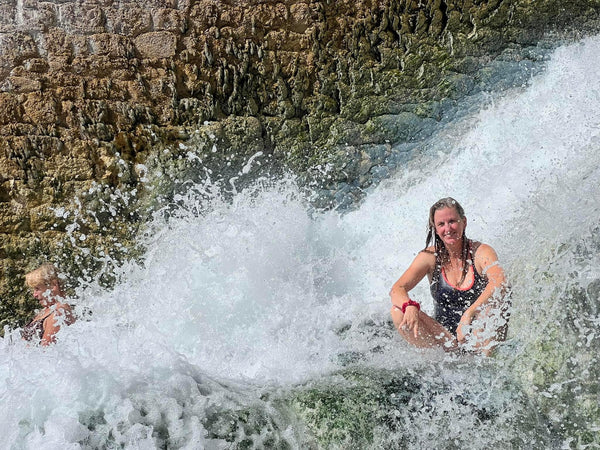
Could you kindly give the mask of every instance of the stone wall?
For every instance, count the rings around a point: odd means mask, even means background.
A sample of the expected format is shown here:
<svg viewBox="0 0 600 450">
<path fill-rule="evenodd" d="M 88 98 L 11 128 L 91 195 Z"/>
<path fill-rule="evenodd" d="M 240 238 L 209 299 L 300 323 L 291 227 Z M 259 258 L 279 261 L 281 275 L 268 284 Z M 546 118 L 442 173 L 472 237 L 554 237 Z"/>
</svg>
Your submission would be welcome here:
<svg viewBox="0 0 600 450">
<path fill-rule="evenodd" d="M 218 150 L 208 158 L 215 167 L 227 156 L 234 166 L 259 150 L 276 162 L 304 175 L 315 165 L 334 162 L 333 182 L 348 182 L 363 187 L 369 184 L 368 172 L 383 161 L 392 143 L 419 139 L 423 123 L 440 121 L 446 105 L 478 88 L 478 68 L 511 46 L 534 45 L 546 32 L 596 23 L 599 2 L 546 0 L 373 0 L 357 1 L 243 0 L 232 2 L 221 0 L 102 0 L 70 1 L 0 0 L 0 263 L 2 272 L 0 322 L 28 313 L 31 305 L 21 305 L 23 273 L 47 258 L 61 262 L 73 274 L 82 274 L 80 265 L 91 263 L 78 252 L 72 227 L 78 198 L 98 207 L 94 220 L 80 220 L 76 229 L 93 253 L 125 257 L 120 247 L 133 239 L 141 216 L 122 205 L 128 201 L 119 196 L 119 214 L 110 213 L 115 192 L 144 192 L 140 170 L 166 151 L 175 159 L 179 142 L 193 143 L 199 154 L 214 146 Z"/>
</svg>

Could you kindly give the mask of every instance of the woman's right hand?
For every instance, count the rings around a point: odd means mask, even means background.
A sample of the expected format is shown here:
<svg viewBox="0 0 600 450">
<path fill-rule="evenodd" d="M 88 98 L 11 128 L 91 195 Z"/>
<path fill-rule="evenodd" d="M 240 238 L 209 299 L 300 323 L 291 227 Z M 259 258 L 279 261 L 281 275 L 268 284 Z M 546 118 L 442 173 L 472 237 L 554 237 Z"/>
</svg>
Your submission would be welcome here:
<svg viewBox="0 0 600 450">
<path fill-rule="evenodd" d="M 400 324 L 400 329 L 407 331 L 413 331 L 415 339 L 418 337 L 419 325 L 419 308 L 412 305 L 406 307 L 402 322 Z"/>
</svg>

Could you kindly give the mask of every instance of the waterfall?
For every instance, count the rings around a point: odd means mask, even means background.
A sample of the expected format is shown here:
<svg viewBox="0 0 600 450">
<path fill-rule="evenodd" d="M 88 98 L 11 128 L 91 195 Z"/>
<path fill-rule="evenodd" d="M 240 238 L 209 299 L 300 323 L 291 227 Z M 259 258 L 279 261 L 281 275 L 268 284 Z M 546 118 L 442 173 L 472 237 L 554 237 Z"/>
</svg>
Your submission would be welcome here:
<svg viewBox="0 0 600 450">
<path fill-rule="evenodd" d="M 72 302 L 92 313 L 60 332 L 58 344 L 46 349 L 26 346 L 13 331 L 0 340 L 0 390 L 5 417 L 0 422 L 1 448 L 32 448 L 43 445 L 53 448 L 287 448 L 360 446 L 374 448 L 488 448 L 504 444 L 518 448 L 571 448 L 599 443 L 598 375 L 600 266 L 600 171 L 597 154 L 600 144 L 600 77 L 593 62 L 600 58 L 600 38 L 591 38 L 555 50 L 544 71 L 523 87 L 489 99 L 477 113 L 460 119 L 432 137 L 409 163 L 371 191 L 359 208 L 347 213 L 312 211 L 305 192 L 290 178 L 279 180 L 260 179 L 226 199 L 207 185 L 194 185 L 177 199 L 181 207 L 155 217 L 143 239 L 148 250 L 142 263 L 131 263 L 121 269 L 123 281 L 110 291 L 88 284 Z M 410 348 L 389 325 L 389 288 L 424 245 L 428 207 L 448 194 L 459 200 L 467 212 L 467 236 L 493 245 L 513 287 L 513 311 L 508 340 L 493 358 L 458 358 Z M 429 313 L 433 306 L 424 282 L 414 292 Z"/>
</svg>

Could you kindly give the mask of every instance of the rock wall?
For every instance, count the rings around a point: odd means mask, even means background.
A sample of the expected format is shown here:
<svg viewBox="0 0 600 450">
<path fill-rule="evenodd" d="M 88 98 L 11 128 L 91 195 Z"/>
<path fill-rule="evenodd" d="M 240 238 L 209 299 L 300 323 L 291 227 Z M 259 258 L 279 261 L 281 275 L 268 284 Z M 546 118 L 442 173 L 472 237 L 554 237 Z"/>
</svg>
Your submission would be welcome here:
<svg viewBox="0 0 600 450">
<path fill-rule="evenodd" d="M 81 266 L 98 260 L 86 260 L 79 250 L 81 239 L 94 254 L 127 257 L 126 247 L 134 237 L 141 215 L 129 209 L 122 193 L 147 194 L 141 181 L 150 163 L 168 166 L 178 157 L 178 143 L 192 144 L 199 154 L 208 153 L 206 163 L 218 167 L 226 158 L 234 167 L 259 150 L 270 156 L 270 160 L 306 175 L 316 164 L 333 163 L 332 182 L 348 182 L 363 188 L 370 183 L 369 172 L 383 162 L 393 143 L 421 139 L 424 124 L 439 122 L 448 104 L 478 88 L 482 82 L 479 69 L 496 55 L 514 46 L 535 45 L 544 33 L 589 25 L 594 31 L 599 7 L 598 2 L 546 0 L 367 0 L 363 1 L 237 0 L 119 0 L 55 1 L 0 0 L 0 262 L 2 271 L 0 321 L 4 323 L 27 314 L 32 305 L 18 303 L 23 298 L 22 273 L 48 258 L 61 262 L 73 275 L 81 275 Z M 80 201 L 86 201 L 97 210 L 93 220 L 79 220 L 75 236 L 72 222 Z"/>
</svg>

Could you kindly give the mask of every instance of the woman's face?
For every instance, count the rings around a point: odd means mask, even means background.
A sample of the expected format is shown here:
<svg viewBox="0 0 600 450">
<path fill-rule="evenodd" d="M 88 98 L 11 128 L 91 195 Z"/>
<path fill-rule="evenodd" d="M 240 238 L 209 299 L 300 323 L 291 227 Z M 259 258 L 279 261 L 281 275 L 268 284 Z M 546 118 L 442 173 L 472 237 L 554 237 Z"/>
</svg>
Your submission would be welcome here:
<svg viewBox="0 0 600 450">
<path fill-rule="evenodd" d="M 434 212 L 434 225 L 436 233 L 448 248 L 460 245 L 462 242 L 462 237 L 467 224 L 466 217 L 462 219 L 455 208 L 445 207 Z"/>
<path fill-rule="evenodd" d="M 33 296 L 39 301 L 42 306 L 48 306 L 53 303 L 55 298 L 60 295 L 60 289 L 56 281 L 51 281 L 49 284 L 41 283 L 33 287 Z"/>
</svg>

